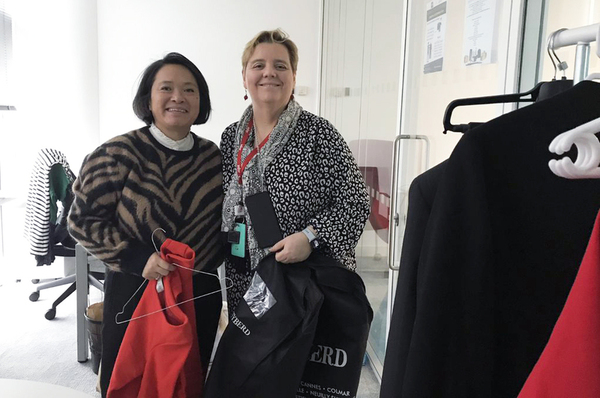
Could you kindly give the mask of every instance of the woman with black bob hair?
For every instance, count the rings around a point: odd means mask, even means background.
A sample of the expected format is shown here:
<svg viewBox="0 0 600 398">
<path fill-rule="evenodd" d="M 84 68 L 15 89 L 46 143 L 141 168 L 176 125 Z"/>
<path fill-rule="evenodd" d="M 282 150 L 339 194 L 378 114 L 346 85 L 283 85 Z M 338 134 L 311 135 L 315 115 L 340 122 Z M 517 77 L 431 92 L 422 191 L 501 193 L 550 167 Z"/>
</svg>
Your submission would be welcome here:
<svg viewBox="0 0 600 398">
<path fill-rule="evenodd" d="M 175 65 L 180 65 L 186 68 L 191 72 L 195 79 L 199 89 L 200 110 L 198 116 L 192 125 L 200 125 L 206 123 L 209 118 L 211 110 L 211 105 L 208 86 L 204 77 L 198 68 L 189 59 L 178 53 L 173 52 L 166 55 L 163 59 L 155 61 L 147 67 L 142 77 L 135 97 L 133 101 L 133 109 L 136 116 L 148 125 L 154 123 L 154 117 L 148 105 L 150 103 L 152 86 L 156 75 L 163 66 L 168 64 Z"/>
<path fill-rule="evenodd" d="M 223 196 L 220 152 L 216 145 L 190 131 L 191 126 L 205 123 L 210 116 L 211 108 L 208 86 L 202 74 L 190 60 L 178 53 L 169 53 L 165 57 L 150 64 L 143 73 L 133 104 L 133 111 L 147 126 L 116 136 L 100 146 L 86 157 L 74 186 L 75 199 L 69 214 L 69 230 L 73 237 L 88 251 L 108 265 L 105 287 L 101 381 L 102 397 L 106 396 L 115 363 L 128 323 L 117 324 L 115 317 L 122 321 L 130 319 L 143 292 L 142 282 L 167 276 L 175 267 L 162 259 L 156 249 L 167 237 L 186 244 L 195 251 L 195 269 L 213 272 L 223 261 L 223 252 L 219 237 Z M 213 346 L 221 307 L 221 294 L 213 294 L 194 301 L 201 361 L 205 375 Z M 193 278 L 194 297 L 221 290 L 218 278 L 195 272 Z M 196 382 L 203 383 L 204 377 L 199 374 Z M 165 370 L 171 365 L 165 362 Z"/>
</svg>

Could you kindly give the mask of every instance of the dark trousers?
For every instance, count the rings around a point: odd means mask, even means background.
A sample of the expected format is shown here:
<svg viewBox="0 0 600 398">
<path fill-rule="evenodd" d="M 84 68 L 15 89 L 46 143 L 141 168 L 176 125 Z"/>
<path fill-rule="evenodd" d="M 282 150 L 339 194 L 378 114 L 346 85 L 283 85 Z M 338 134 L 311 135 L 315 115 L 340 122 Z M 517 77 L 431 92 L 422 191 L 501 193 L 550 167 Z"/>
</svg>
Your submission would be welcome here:
<svg viewBox="0 0 600 398">
<path fill-rule="evenodd" d="M 100 382 L 102 397 L 106 397 L 110 380 L 120 346 L 129 323 L 116 324 L 115 319 L 116 314 L 122 311 L 123 307 L 142 283 L 144 279 L 138 276 L 108 270 L 104 286 L 105 293 L 104 308 L 104 316 L 102 332 L 103 343 Z M 204 375 L 206 374 L 216 334 L 222 303 L 221 292 L 194 300 L 195 307 L 197 330 L 201 359 Z M 202 274 L 197 274 L 193 278 L 194 297 L 215 291 L 220 290 L 220 284 L 217 278 Z M 123 313 L 118 316 L 119 321 L 130 319 L 145 289 L 146 284 L 135 295 L 127 305 Z"/>
</svg>

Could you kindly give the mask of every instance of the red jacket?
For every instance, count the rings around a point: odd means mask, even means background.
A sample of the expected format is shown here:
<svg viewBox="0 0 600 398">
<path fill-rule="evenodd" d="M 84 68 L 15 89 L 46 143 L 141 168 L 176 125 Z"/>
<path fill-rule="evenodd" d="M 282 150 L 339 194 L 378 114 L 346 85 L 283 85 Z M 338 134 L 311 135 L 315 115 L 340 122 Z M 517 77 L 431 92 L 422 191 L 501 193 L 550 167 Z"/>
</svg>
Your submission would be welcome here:
<svg viewBox="0 0 600 398">
<path fill-rule="evenodd" d="M 560 398 L 564 397 L 591 398 L 600 397 L 600 213 L 596 219 L 595 226 L 584 257 L 576 278 L 563 310 L 555 326 L 547 345 L 520 393 L 519 398 Z"/>
<path fill-rule="evenodd" d="M 193 298 L 192 272 L 177 267 L 168 276 L 163 278 L 164 292 L 156 293 L 156 281 L 150 281 L 146 288 L 129 324 L 117 357 L 107 394 L 107 398 L 130 398 L 134 397 L 153 398 L 168 398 L 179 397 L 184 398 L 201 397 L 204 379 L 202 371 L 197 337 L 194 305 L 192 301 L 135 320 L 135 318 Z M 161 257 L 167 261 L 193 270 L 195 252 L 185 244 L 167 239 L 161 247 Z"/>
</svg>

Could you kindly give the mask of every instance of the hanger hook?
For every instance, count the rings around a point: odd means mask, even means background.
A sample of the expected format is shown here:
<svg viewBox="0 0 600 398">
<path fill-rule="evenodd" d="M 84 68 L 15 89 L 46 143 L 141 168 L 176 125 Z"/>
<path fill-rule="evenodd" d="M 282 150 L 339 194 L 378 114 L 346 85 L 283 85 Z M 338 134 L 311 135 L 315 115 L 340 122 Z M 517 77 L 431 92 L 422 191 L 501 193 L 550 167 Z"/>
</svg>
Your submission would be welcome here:
<svg viewBox="0 0 600 398">
<path fill-rule="evenodd" d="M 553 50 L 552 50 L 554 34 L 557 32 L 553 32 L 548 38 L 547 43 L 547 52 L 550 59 L 553 65 L 554 71 L 554 75 L 553 80 L 556 80 L 557 70 L 557 66 L 553 56 Z"/>
<path fill-rule="evenodd" d="M 154 240 L 154 236 L 156 232 L 157 231 L 159 230 L 166 234 L 166 231 L 163 229 L 159 227 L 160 228 L 157 228 L 152 232 L 151 239 L 154 247 L 156 251 L 156 252 L 160 254 L 160 252 Z"/>
<path fill-rule="evenodd" d="M 548 41 L 547 50 L 553 64 L 554 70 L 554 80 L 556 80 L 557 70 L 563 71 L 563 78 L 566 78 L 566 73 L 565 71 L 568 67 L 567 63 L 563 61 L 562 62 L 556 53 L 554 47 L 555 39 L 556 35 L 563 31 L 567 30 L 566 28 L 562 28 L 555 31 L 549 36 Z M 554 60 L 555 57 L 556 63 Z"/>
</svg>

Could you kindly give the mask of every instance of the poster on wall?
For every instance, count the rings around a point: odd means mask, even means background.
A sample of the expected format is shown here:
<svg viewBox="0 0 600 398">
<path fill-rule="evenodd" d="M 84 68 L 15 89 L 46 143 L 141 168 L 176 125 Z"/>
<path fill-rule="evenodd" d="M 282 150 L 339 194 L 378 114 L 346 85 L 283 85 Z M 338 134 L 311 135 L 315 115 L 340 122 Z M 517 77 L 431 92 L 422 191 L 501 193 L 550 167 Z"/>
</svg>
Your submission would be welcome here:
<svg viewBox="0 0 600 398">
<path fill-rule="evenodd" d="M 496 0 L 466 0 L 463 49 L 463 65 L 467 66 L 477 64 L 485 64 L 491 62 L 491 58 L 493 42 L 494 26 L 496 10 Z"/>
<path fill-rule="evenodd" d="M 426 44 L 424 70 L 425 74 L 442 71 L 444 54 L 446 22 L 446 16 L 447 0 L 436 0 L 427 2 L 426 25 Z"/>
</svg>

